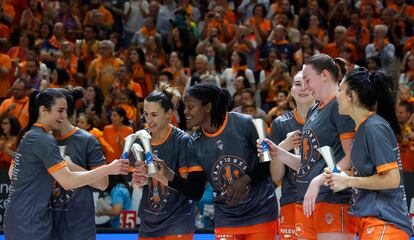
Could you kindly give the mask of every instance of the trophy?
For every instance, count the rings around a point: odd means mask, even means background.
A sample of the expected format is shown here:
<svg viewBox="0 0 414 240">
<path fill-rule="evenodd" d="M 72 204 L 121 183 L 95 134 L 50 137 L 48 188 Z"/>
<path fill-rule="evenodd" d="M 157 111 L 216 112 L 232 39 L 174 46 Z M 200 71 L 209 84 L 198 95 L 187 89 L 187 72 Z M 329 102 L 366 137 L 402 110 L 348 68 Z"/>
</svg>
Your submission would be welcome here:
<svg viewBox="0 0 414 240">
<path fill-rule="evenodd" d="M 139 138 L 142 144 L 145 154 L 145 164 L 147 165 L 148 169 L 148 175 L 151 176 L 158 172 L 157 166 L 155 165 L 153 161 L 152 150 L 150 140 L 151 140 L 151 136 L 148 132 L 148 131 L 144 129 L 136 132 L 137 137 Z"/>
<path fill-rule="evenodd" d="M 134 143 L 131 148 L 131 152 L 132 152 L 135 158 L 135 163 L 139 162 L 143 162 L 145 160 L 142 157 L 142 152 L 144 151 L 141 146 L 137 143 Z M 133 173 L 135 170 L 135 168 L 131 167 L 130 167 L 129 171 Z"/>
<path fill-rule="evenodd" d="M 262 155 L 260 158 L 260 162 L 267 162 L 272 160 L 269 150 L 269 146 L 264 141 L 266 134 L 265 124 L 263 120 L 261 119 L 253 119 L 252 121 L 255 127 L 258 134 L 259 140 L 261 142 L 262 148 Z"/>
<path fill-rule="evenodd" d="M 62 157 L 63 159 L 65 157 L 67 145 L 60 145 L 62 146 L 58 146 L 60 154 Z"/>
<path fill-rule="evenodd" d="M 337 173 L 341 172 L 337 169 L 334 159 L 334 154 L 333 149 L 329 146 L 324 146 L 322 147 L 317 149 L 321 154 L 327 164 L 329 168 L 332 172 L 333 173 Z"/>
<path fill-rule="evenodd" d="M 136 134 L 129 134 L 125 139 L 124 148 L 121 157 L 121 159 L 128 159 L 129 157 L 129 151 L 131 147 L 135 140 L 136 140 L 137 136 Z"/>
</svg>

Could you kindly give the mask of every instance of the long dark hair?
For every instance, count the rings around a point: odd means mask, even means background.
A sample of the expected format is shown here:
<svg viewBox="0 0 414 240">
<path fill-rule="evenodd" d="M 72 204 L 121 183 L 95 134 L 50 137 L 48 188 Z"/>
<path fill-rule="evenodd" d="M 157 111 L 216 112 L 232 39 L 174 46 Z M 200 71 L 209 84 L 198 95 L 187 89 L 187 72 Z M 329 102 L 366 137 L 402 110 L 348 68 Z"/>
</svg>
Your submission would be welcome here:
<svg viewBox="0 0 414 240">
<path fill-rule="evenodd" d="M 29 121 L 25 131 L 28 131 L 34 124 L 38 119 L 39 115 L 39 110 L 40 106 L 44 106 L 49 112 L 55 103 L 56 99 L 63 98 L 65 99 L 65 96 L 59 91 L 55 89 L 48 88 L 40 92 L 36 91 L 35 91 L 30 95 L 29 100 Z"/>
<path fill-rule="evenodd" d="M 119 107 L 115 107 L 113 110 L 115 112 L 121 117 L 123 117 L 123 119 L 122 124 L 128 126 L 130 125 L 129 120 L 127 116 L 126 112 L 123 108 Z"/>
<path fill-rule="evenodd" d="M 376 113 L 385 119 L 390 125 L 394 132 L 397 136 L 401 134 L 401 129 L 396 115 L 394 98 L 393 98 L 391 90 L 388 84 L 388 77 L 381 71 L 376 71 L 370 75 L 369 71 L 365 68 L 358 68 L 353 70 L 344 78 L 344 82 L 348 84 L 349 87 L 347 91 L 348 93 L 352 90 L 357 94 L 359 101 L 363 107 L 371 111 L 376 111 Z"/>
<path fill-rule="evenodd" d="M 2 120 L 8 119 L 10 126 L 10 136 L 17 136 L 19 133 L 21 129 L 21 126 L 17 118 L 13 116 L 5 116 Z M 2 128 L 0 128 L 0 135 L 4 135 L 5 137 L 5 133 L 4 133 Z"/>
<path fill-rule="evenodd" d="M 104 103 L 105 99 L 105 97 L 101 88 L 97 85 L 89 85 L 88 88 L 91 87 L 94 89 L 95 95 L 93 111 L 95 111 L 96 114 L 99 115 L 102 113 L 102 107 Z M 87 107 L 86 105 L 85 108 Z"/>
<path fill-rule="evenodd" d="M 223 124 L 229 105 L 231 101 L 231 96 L 227 89 L 222 89 L 215 85 L 217 84 L 207 83 L 202 83 L 195 85 L 190 88 L 186 91 L 185 95 L 190 96 L 200 101 L 202 105 L 206 106 L 209 102 L 213 106 L 210 114 L 211 120 L 211 127 L 219 128 Z"/>
<path fill-rule="evenodd" d="M 74 114 L 75 110 L 76 102 L 77 100 L 83 98 L 84 94 L 84 92 L 83 88 L 79 87 L 77 87 L 72 89 L 58 88 L 57 90 L 61 92 L 65 96 L 67 103 L 67 113 L 68 117 L 70 117 Z"/>
</svg>

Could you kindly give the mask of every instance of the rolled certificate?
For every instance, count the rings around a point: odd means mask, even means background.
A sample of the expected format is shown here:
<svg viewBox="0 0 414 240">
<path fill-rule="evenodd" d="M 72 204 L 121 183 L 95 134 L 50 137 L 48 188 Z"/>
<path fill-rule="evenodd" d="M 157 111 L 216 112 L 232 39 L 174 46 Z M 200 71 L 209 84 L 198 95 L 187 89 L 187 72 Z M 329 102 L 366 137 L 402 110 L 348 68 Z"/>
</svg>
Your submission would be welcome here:
<svg viewBox="0 0 414 240">
<path fill-rule="evenodd" d="M 58 146 L 60 154 L 62 157 L 63 158 L 64 158 L 66 154 L 66 150 L 67 146 L 65 145 L 60 145 L 62 146 Z"/>
<path fill-rule="evenodd" d="M 154 163 L 153 160 L 151 144 L 150 142 L 151 138 L 150 134 L 145 130 L 139 130 L 141 131 L 137 131 L 136 134 L 140 140 L 145 153 L 145 164 L 147 165 L 148 169 L 148 175 L 151 176 L 157 173 L 158 171 L 157 167 Z"/>
<path fill-rule="evenodd" d="M 324 146 L 320 148 L 318 148 L 318 150 L 321 154 L 328 166 L 332 173 L 339 173 L 339 171 L 336 166 L 334 159 L 335 159 L 333 149 L 329 146 Z"/>
<path fill-rule="evenodd" d="M 261 119 L 253 119 L 252 121 L 255 127 L 258 134 L 259 140 L 261 142 L 262 148 L 262 155 L 260 158 L 260 162 L 267 162 L 272 160 L 269 150 L 269 147 L 266 142 L 264 142 L 265 137 L 266 139 L 266 130 L 264 121 Z"/>
</svg>

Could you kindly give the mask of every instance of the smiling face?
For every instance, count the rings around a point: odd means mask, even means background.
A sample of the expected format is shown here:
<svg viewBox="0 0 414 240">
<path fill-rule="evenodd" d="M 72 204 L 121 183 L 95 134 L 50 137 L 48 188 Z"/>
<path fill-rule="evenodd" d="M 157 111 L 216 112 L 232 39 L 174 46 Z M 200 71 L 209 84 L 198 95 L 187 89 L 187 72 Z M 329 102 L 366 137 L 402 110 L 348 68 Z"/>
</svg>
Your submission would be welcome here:
<svg viewBox="0 0 414 240">
<path fill-rule="evenodd" d="M 193 97 L 186 95 L 184 98 L 185 109 L 184 112 L 186 119 L 187 127 L 190 128 L 200 126 L 204 128 L 210 126 L 211 122 L 211 118 L 209 109 L 208 104 L 206 106 L 202 105 L 201 101 Z"/>
<path fill-rule="evenodd" d="M 302 75 L 298 74 L 299 75 L 296 75 L 293 81 L 293 84 L 291 89 L 291 93 L 297 104 L 305 104 L 307 105 L 313 102 L 314 100 L 311 90 L 305 90 L 304 85 L 304 81 Z"/>
<path fill-rule="evenodd" d="M 89 124 L 85 115 L 80 115 L 77 120 L 77 126 L 82 129 L 86 131 L 88 131 L 91 127 L 91 125 Z"/>
<path fill-rule="evenodd" d="M 342 81 L 339 88 L 339 91 L 336 96 L 338 104 L 339 112 L 342 115 L 350 115 L 350 112 L 352 108 L 352 99 L 348 90 L 349 86 L 346 82 Z"/>
<path fill-rule="evenodd" d="M 44 106 L 40 106 L 39 109 L 39 120 L 45 124 L 52 130 L 60 130 L 63 124 L 63 123 L 67 117 L 67 103 L 65 99 L 63 98 L 57 98 L 54 103 L 49 110 Z"/>
<path fill-rule="evenodd" d="M 151 133 L 156 135 L 162 131 L 164 129 L 169 126 L 171 114 L 172 114 L 172 110 L 165 111 L 158 102 L 152 102 L 144 101 L 144 116 L 147 123 L 150 131 Z"/>
<path fill-rule="evenodd" d="M 303 71 L 304 87 L 305 90 L 313 92 L 313 97 L 314 95 L 315 100 L 321 100 L 321 96 L 322 80 L 323 80 L 321 74 L 318 74 L 312 66 L 313 65 L 304 65 Z"/>
</svg>

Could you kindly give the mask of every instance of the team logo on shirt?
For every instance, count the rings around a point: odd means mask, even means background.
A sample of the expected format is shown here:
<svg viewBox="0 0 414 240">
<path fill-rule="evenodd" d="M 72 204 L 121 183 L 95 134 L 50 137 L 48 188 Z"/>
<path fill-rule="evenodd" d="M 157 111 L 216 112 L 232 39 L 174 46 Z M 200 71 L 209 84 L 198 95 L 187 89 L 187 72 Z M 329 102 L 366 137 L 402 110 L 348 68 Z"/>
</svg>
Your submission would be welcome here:
<svg viewBox="0 0 414 240">
<path fill-rule="evenodd" d="M 223 200 L 227 199 L 228 195 L 226 188 L 234 182 L 246 172 L 248 168 L 248 165 L 246 161 L 235 156 L 227 156 L 222 157 L 216 161 L 213 165 L 211 176 L 214 188 L 218 190 L 215 197 L 219 199 Z"/>
<path fill-rule="evenodd" d="M 148 182 L 148 186 L 149 190 L 148 197 L 149 206 L 154 210 L 159 210 L 164 209 L 168 202 L 168 197 L 170 194 L 168 187 L 165 186 L 155 179 L 154 178 L 150 178 Z"/>
<path fill-rule="evenodd" d="M 301 146 L 302 150 L 302 160 L 301 167 L 298 172 L 298 177 L 304 176 L 308 174 L 311 169 L 315 166 L 317 162 L 320 157 L 320 153 L 316 150 L 320 147 L 319 142 L 316 135 L 312 129 L 307 128 L 303 130 L 302 135 L 302 142 Z"/>
<path fill-rule="evenodd" d="M 76 189 L 70 190 L 66 190 L 62 187 L 55 181 L 53 181 L 52 188 L 51 200 L 51 204 L 52 208 L 58 208 L 62 207 L 65 203 L 69 202 L 75 195 L 76 191 Z"/>
<path fill-rule="evenodd" d="M 334 219 L 333 215 L 331 213 L 327 213 L 325 216 L 325 220 L 328 225 L 332 224 Z"/>
</svg>

